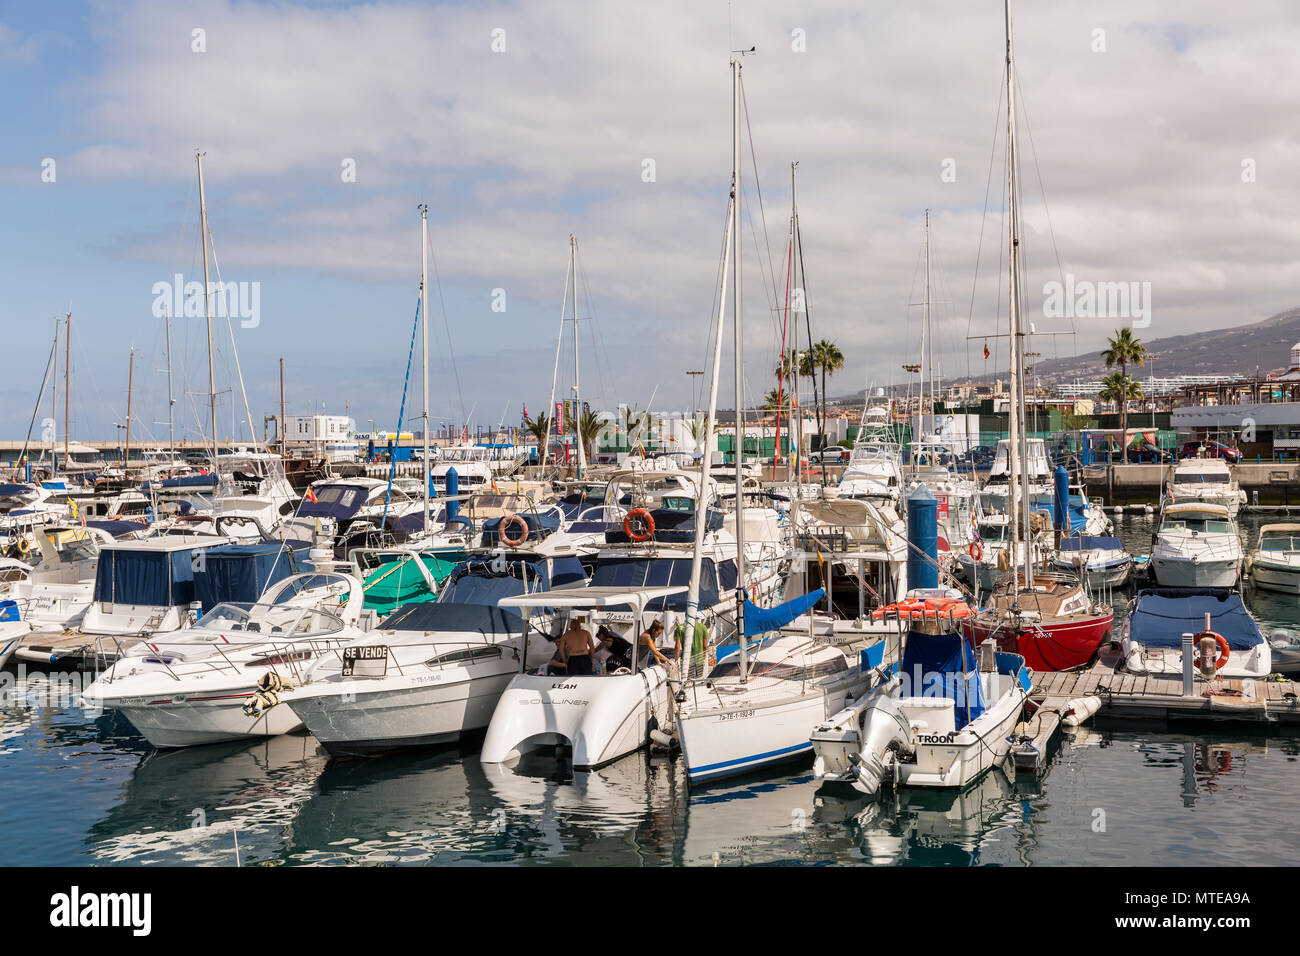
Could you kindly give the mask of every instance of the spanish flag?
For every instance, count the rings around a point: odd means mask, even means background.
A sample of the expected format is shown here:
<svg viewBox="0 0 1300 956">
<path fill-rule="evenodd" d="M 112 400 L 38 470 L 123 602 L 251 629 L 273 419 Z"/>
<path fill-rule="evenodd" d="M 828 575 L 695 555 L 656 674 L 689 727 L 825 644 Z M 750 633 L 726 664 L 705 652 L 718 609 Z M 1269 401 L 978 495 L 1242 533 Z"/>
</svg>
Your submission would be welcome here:
<svg viewBox="0 0 1300 956">
<path fill-rule="evenodd" d="M 317 503 L 317 498 L 315 494 L 313 489 L 309 486 L 306 491 L 304 498 L 308 501 L 312 503 Z"/>
<path fill-rule="evenodd" d="M 986 342 L 983 348 L 983 357 L 986 361 L 990 356 L 990 351 Z"/>
</svg>

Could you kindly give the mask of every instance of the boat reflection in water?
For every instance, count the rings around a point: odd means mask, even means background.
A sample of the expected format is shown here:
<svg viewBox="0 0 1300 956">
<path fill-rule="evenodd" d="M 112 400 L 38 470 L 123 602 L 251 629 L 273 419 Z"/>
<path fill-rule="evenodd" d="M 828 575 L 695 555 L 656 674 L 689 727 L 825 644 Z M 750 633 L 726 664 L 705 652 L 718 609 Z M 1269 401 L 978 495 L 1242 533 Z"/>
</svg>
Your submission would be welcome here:
<svg viewBox="0 0 1300 956">
<path fill-rule="evenodd" d="M 268 738 L 253 743 L 243 741 L 198 748 L 155 751 L 146 754 L 127 780 L 120 800 L 88 830 L 85 840 L 88 854 L 101 863 L 139 863 L 202 864 L 228 866 L 261 864 L 281 860 L 285 835 L 299 806 L 309 798 L 328 758 L 311 736 L 294 734 Z"/>
</svg>

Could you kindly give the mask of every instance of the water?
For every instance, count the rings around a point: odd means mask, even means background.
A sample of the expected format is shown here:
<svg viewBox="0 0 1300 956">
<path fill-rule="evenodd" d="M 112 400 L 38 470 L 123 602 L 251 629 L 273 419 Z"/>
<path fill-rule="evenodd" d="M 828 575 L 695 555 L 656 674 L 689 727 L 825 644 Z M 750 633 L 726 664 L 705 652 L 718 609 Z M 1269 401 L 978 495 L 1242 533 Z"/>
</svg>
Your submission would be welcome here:
<svg viewBox="0 0 1300 956">
<path fill-rule="evenodd" d="M 1300 839 L 1292 825 L 1300 735 L 1229 730 L 1179 732 L 1103 720 L 1063 737 L 1041 779 L 1013 781 L 997 770 L 961 795 L 905 791 L 876 801 L 822 794 L 804 762 L 785 773 L 690 792 L 677 762 L 638 753 L 595 773 L 562 774 L 524 766 L 517 771 L 481 765 L 473 746 L 360 761 L 330 761 L 310 737 L 295 735 L 252 743 L 155 752 L 114 713 L 90 719 L 76 708 L 55 709 L 10 701 L 0 709 L 0 863 L 61 865 L 124 864 L 293 865 L 307 864 L 642 865 L 874 864 L 879 865 L 1289 865 L 1296 860 Z M 1246 600 L 1264 628 L 1300 626 L 1297 598 L 1247 591 Z M 1117 533 L 1136 554 L 1148 552 L 1153 518 L 1126 515 L 1116 521 Z M 1242 516 L 1248 543 L 1265 520 Z"/>
</svg>

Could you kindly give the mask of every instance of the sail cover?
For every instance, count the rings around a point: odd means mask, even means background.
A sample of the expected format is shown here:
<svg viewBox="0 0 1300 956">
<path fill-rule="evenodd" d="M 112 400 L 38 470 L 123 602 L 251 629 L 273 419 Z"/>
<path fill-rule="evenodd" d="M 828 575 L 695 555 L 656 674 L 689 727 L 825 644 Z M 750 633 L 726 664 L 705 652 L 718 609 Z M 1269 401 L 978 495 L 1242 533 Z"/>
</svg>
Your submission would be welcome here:
<svg viewBox="0 0 1300 956">
<path fill-rule="evenodd" d="M 804 595 L 770 609 L 761 608 L 754 604 L 746 597 L 744 604 L 745 633 L 748 638 L 782 628 L 800 616 L 807 612 L 826 596 L 823 588 L 815 591 Z"/>
</svg>

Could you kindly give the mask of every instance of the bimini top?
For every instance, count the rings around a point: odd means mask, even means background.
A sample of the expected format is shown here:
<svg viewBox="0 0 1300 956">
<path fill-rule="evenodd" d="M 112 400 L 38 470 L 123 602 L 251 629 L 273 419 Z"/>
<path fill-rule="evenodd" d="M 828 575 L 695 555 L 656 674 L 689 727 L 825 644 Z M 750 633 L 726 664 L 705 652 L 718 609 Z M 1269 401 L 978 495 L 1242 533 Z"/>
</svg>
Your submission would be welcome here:
<svg viewBox="0 0 1300 956">
<path fill-rule="evenodd" d="M 1080 536 L 1064 539 L 1059 550 L 1063 552 L 1076 552 L 1097 550 L 1112 551 L 1124 551 L 1123 542 L 1118 537 L 1095 536 Z"/>
<path fill-rule="evenodd" d="M 1149 648 L 1181 648 L 1183 633 L 1197 634 L 1203 630 L 1206 612 L 1211 615 L 1211 630 L 1223 636 L 1232 650 L 1247 650 L 1262 643 L 1263 638 L 1254 619 L 1246 609 L 1239 593 L 1229 589 L 1206 589 L 1191 593 L 1181 592 L 1176 589 L 1149 589 L 1140 592 L 1131 611 L 1129 636 L 1132 640 Z"/>
<path fill-rule="evenodd" d="M 1226 506 L 1205 502 L 1189 502 L 1172 504 L 1163 508 L 1163 515 L 1168 516 L 1174 516 L 1186 514 L 1207 514 L 1225 518 L 1229 517 L 1229 511 Z"/>
</svg>

